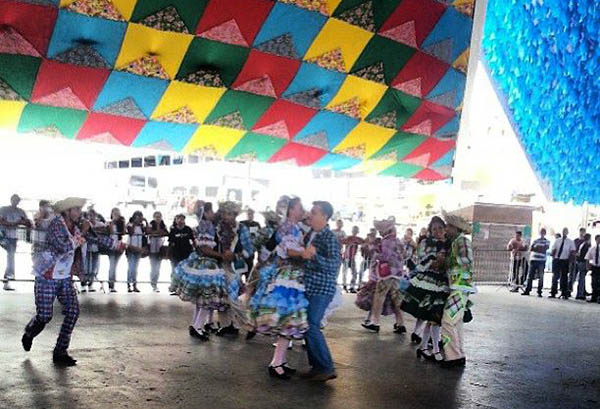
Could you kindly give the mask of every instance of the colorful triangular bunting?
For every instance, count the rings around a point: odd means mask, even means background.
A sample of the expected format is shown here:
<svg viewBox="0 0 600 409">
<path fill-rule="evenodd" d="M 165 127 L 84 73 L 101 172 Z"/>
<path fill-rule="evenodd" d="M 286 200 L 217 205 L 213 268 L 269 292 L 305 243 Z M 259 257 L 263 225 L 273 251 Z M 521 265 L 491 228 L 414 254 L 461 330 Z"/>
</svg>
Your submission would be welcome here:
<svg viewBox="0 0 600 409">
<path fill-rule="evenodd" d="M 147 26 L 158 30 L 175 32 L 189 34 L 189 30 L 182 19 L 177 10 L 174 6 L 168 6 L 165 8 L 160 10 L 155 13 L 148 16 L 141 20 L 140 23 Z"/>
<path fill-rule="evenodd" d="M 416 78 L 393 86 L 393 88 L 403 92 L 410 95 L 418 97 L 422 97 L 422 78 Z"/>
<path fill-rule="evenodd" d="M 346 148 L 337 152 L 337 153 L 341 154 L 357 159 L 362 159 L 365 157 L 366 151 L 366 145 L 367 144 L 363 143 L 358 145 Z"/>
<path fill-rule="evenodd" d="M 360 110 L 360 101 L 358 97 L 355 97 L 340 104 L 328 108 L 330 111 L 344 114 L 356 119 L 361 119 Z"/>
<path fill-rule="evenodd" d="M 452 67 L 460 71 L 465 74 L 467 73 L 468 64 L 470 52 L 470 48 L 467 48 L 460 56 L 456 58 L 452 65 Z"/>
<path fill-rule="evenodd" d="M 180 123 L 184 124 L 188 124 L 199 123 L 199 122 L 190 108 L 186 105 L 176 110 L 156 118 L 159 121 Z"/>
<path fill-rule="evenodd" d="M 341 20 L 369 31 L 375 31 L 375 22 L 373 12 L 373 4 L 371 0 L 367 0 L 353 8 L 347 10 L 337 16 Z"/>
<path fill-rule="evenodd" d="M 120 21 L 124 21 L 124 19 L 111 0 L 76 0 L 67 7 L 67 9 L 78 13 L 93 17 L 102 17 L 111 20 Z"/>
<path fill-rule="evenodd" d="M 292 40 L 291 34 L 287 33 L 257 45 L 254 48 L 260 51 L 286 57 L 296 59 L 301 58 L 295 48 L 294 44 Z"/>
<path fill-rule="evenodd" d="M 168 141 L 164 139 L 145 146 L 144 147 L 157 150 L 171 151 L 175 151 L 176 150 L 172 144 Z"/>
<path fill-rule="evenodd" d="M 448 39 L 441 41 L 423 49 L 427 53 L 449 64 L 453 63 L 452 62 L 452 51 L 453 41 L 450 37 Z"/>
<path fill-rule="evenodd" d="M 221 24 L 203 32 L 199 36 L 204 38 L 229 44 L 237 45 L 245 47 L 250 47 L 243 36 L 241 31 L 235 19 L 231 19 Z"/>
<path fill-rule="evenodd" d="M 265 76 L 248 81 L 242 84 L 235 88 L 235 89 L 239 91 L 243 91 L 259 95 L 268 96 L 276 98 L 277 96 L 272 82 L 269 76 L 265 74 Z"/>
<path fill-rule="evenodd" d="M 116 115 L 123 116 L 131 118 L 140 119 L 147 119 L 132 97 L 128 97 L 121 100 L 108 105 L 95 111 Z"/>
<path fill-rule="evenodd" d="M 88 44 L 82 44 L 56 55 L 53 59 L 66 63 L 97 68 L 102 68 L 111 69 L 110 65 L 105 60 L 96 50 L 94 47 Z"/>
<path fill-rule="evenodd" d="M 368 119 L 365 121 L 367 122 L 384 127 L 394 129 L 396 128 L 397 118 L 396 111 L 393 110 L 388 112 L 374 118 Z"/>
<path fill-rule="evenodd" d="M 329 8 L 327 4 L 327 0 L 278 0 L 284 3 L 293 4 L 301 8 L 307 9 L 309 10 L 318 12 L 325 15 L 329 15 L 330 13 Z"/>
<path fill-rule="evenodd" d="M 345 64 L 341 50 L 342 49 L 338 47 L 325 53 L 307 60 L 307 62 L 315 64 L 323 68 L 340 72 L 345 72 Z"/>
<path fill-rule="evenodd" d="M 0 80 L 0 100 L 15 101 L 20 101 L 24 100 L 11 86 L 1 79 Z"/>
<path fill-rule="evenodd" d="M 40 57 L 40 53 L 34 48 L 32 44 L 13 28 L 9 26 L 0 27 L 0 53 L 12 54 L 27 55 L 36 57 Z"/>
<path fill-rule="evenodd" d="M 309 135 L 304 138 L 295 141 L 298 143 L 314 147 L 325 150 L 329 150 L 329 144 L 326 132 L 325 131 L 322 131 Z"/>
<path fill-rule="evenodd" d="M 214 125 L 232 128 L 242 130 L 246 129 L 244 124 L 243 119 L 239 111 L 237 110 L 233 112 L 215 119 L 215 120 L 209 122 L 209 124 Z"/>
<path fill-rule="evenodd" d="M 131 62 L 122 68 L 121 70 L 124 71 L 139 75 L 164 79 L 169 79 L 168 75 L 156 57 L 151 55 L 147 55 L 142 57 L 137 60 Z"/>
<path fill-rule="evenodd" d="M 452 108 L 454 107 L 454 105 L 456 97 L 456 92 L 457 91 L 453 90 L 434 97 L 427 98 L 427 101 L 428 100 L 435 103 Z"/>
<path fill-rule="evenodd" d="M 59 130 L 57 126 L 53 125 L 48 126 L 40 128 L 36 128 L 32 130 L 32 134 L 33 133 L 53 138 L 66 138 L 66 136 Z"/>
<path fill-rule="evenodd" d="M 77 109 L 86 110 L 87 108 L 81 100 L 73 91 L 70 87 L 66 87 L 58 91 L 50 94 L 49 94 L 37 99 L 35 102 L 43 105 L 47 105 L 59 107 L 63 107 Z"/>
<path fill-rule="evenodd" d="M 381 61 L 374 64 L 370 65 L 363 68 L 357 71 L 352 73 L 354 75 L 360 77 L 364 79 L 369 80 L 380 83 L 385 84 L 384 65 Z"/>
<path fill-rule="evenodd" d="M 253 132 L 272 136 L 286 139 L 290 139 L 290 135 L 288 127 L 284 120 L 280 120 L 272 124 L 262 127 L 258 129 L 254 129 Z"/>
<path fill-rule="evenodd" d="M 427 167 L 429 165 L 431 157 L 431 153 L 424 153 L 422 155 L 407 159 L 404 160 L 404 162 L 412 164 L 423 167 Z"/>
<path fill-rule="evenodd" d="M 430 135 L 432 131 L 432 122 L 429 118 L 416 125 L 408 129 L 406 129 L 406 132 L 415 134 L 426 135 Z"/>
<path fill-rule="evenodd" d="M 105 132 L 98 134 L 84 140 L 87 142 L 101 143 L 108 144 L 119 145 L 123 145 L 123 143 L 109 132 Z"/>
<path fill-rule="evenodd" d="M 379 34 L 382 36 L 393 40 L 410 46 L 414 48 L 417 48 L 416 32 L 415 21 L 409 21 Z"/>
<path fill-rule="evenodd" d="M 285 99 L 295 103 L 315 109 L 321 109 L 321 102 L 320 98 L 321 92 L 319 89 L 311 89 L 308 90 L 292 94 L 285 97 Z"/>
<path fill-rule="evenodd" d="M 213 87 L 226 87 L 218 71 L 213 69 L 207 68 L 202 68 L 185 76 L 182 80 L 184 82 L 190 83 L 202 86 Z"/>
</svg>

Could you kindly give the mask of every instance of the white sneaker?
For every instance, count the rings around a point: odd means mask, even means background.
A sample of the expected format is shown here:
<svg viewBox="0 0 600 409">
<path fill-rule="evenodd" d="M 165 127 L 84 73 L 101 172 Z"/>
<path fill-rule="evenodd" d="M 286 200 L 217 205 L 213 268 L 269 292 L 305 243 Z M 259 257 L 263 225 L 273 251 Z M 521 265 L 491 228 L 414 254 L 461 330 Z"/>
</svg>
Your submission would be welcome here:
<svg viewBox="0 0 600 409">
<path fill-rule="evenodd" d="M 9 282 L 8 281 L 4 283 L 3 289 L 6 291 L 15 291 L 15 289 L 11 286 Z"/>
<path fill-rule="evenodd" d="M 81 293 L 86 293 L 88 290 L 88 286 L 82 286 L 81 291 Z"/>
<path fill-rule="evenodd" d="M 156 287 L 154 287 L 153 290 L 154 293 L 160 293 L 160 290 Z"/>
</svg>

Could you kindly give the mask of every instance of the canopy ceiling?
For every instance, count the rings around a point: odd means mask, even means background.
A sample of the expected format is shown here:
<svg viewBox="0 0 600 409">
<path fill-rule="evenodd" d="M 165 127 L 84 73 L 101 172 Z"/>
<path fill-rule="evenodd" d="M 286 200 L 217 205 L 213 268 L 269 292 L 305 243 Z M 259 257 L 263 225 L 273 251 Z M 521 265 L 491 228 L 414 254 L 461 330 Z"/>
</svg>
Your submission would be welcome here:
<svg viewBox="0 0 600 409">
<path fill-rule="evenodd" d="M 450 177 L 466 79 L 474 0 L 143 0 L 42 0 L 12 1 L 0 0 L 0 128 L 82 140 L 194 153 L 229 159 L 281 162 L 339 170 L 350 169 L 427 180 L 440 180 Z"/>
</svg>

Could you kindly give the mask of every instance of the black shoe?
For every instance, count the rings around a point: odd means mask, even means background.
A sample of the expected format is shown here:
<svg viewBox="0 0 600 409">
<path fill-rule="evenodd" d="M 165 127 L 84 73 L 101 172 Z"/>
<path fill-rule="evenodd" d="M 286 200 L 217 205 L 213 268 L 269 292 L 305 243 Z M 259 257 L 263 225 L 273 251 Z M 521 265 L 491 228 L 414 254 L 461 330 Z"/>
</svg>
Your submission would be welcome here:
<svg viewBox="0 0 600 409">
<path fill-rule="evenodd" d="M 133 292 L 138 293 L 140 293 L 140 291 L 137 287 L 137 285 L 134 285 L 133 288 Z"/>
<path fill-rule="evenodd" d="M 416 344 L 420 344 L 422 340 L 422 338 L 420 336 L 413 332 L 411 335 L 411 342 Z"/>
<path fill-rule="evenodd" d="M 284 369 L 285 373 L 289 375 L 293 375 L 297 373 L 297 370 L 288 366 L 286 361 L 286 363 L 282 364 L 282 368 Z"/>
<path fill-rule="evenodd" d="M 286 380 L 290 380 L 291 376 L 287 373 L 283 365 L 281 365 L 276 367 L 270 366 L 268 367 L 269 375 L 272 377 L 279 379 Z M 277 371 L 277 369 L 281 369 L 281 373 Z"/>
<path fill-rule="evenodd" d="M 343 291 L 347 293 L 348 293 L 348 289 L 347 286 L 343 286 Z"/>
<path fill-rule="evenodd" d="M 586 298 L 584 297 L 576 297 L 576 300 L 586 300 Z"/>
<path fill-rule="evenodd" d="M 216 333 L 216 336 L 233 335 L 238 335 L 239 333 L 239 329 L 235 328 L 232 323 L 229 326 L 225 327 L 219 328 Z"/>
<path fill-rule="evenodd" d="M 209 334 L 202 330 L 198 331 L 192 326 L 190 326 L 189 329 L 189 334 L 194 338 L 204 341 L 208 341 L 209 339 Z"/>
<path fill-rule="evenodd" d="M 349 291 L 349 293 L 356 294 L 357 292 L 358 291 L 354 288 L 351 288 Z"/>
<path fill-rule="evenodd" d="M 370 323 L 368 324 L 366 323 L 362 323 L 361 326 L 366 329 L 373 332 L 378 333 L 380 329 L 380 327 L 381 326 Z"/>
<path fill-rule="evenodd" d="M 132 287 L 128 285 L 128 290 L 127 291 L 128 293 L 132 293 L 133 291 Z"/>
<path fill-rule="evenodd" d="M 520 295 L 525 296 L 529 296 L 530 294 L 530 292 L 524 292 Z"/>
<path fill-rule="evenodd" d="M 462 358 L 460 359 L 448 361 L 443 361 L 441 362 L 441 366 L 448 369 L 458 367 L 464 367 L 466 363 L 466 358 Z"/>
<path fill-rule="evenodd" d="M 246 341 L 252 340 L 256 335 L 257 333 L 254 331 L 248 331 L 246 335 Z"/>
<path fill-rule="evenodd" d="M 94 288 L 90 286 L 88 289 L 88 292 L 95 292 L 98 291 Z"/>
<path fill-rule="evenodd" d="M 562 295 L 561 294 L 560 299 L 564 300 L 568 300 L 570 297 L 566 295 Z"/>
<path fill-rule="evenodd" d="M 32 346 L 33 338 L 24 333 L 21 340 L 22 342 L 23 349 L 28 352 L 29 351 L 30 351 Z"/>
<path fill-rule="evenodd" d="M 540 293 L 539 292 L 537 296 L 539 297 L 537 298 L 542 298 L 542 294 Z"/>
<path fill-rule="evenodd" d="M 509 291 L 513 293 L 514 293 L 518 292 L 518 288 L 514 288 Z"/>
<path fill-rule="evenodd" d="M 552 299 L 556 298 L 556 295 L 552 294 L 549 296 L 548 297 L 548 298 L 552 298 Z"/>
<path fill-rule="evenodd" d="M 593 299 L 593 298 L 587 301 L 589 303 L 597 303 L 598 301 L 597 299 Z"/>
<path fill-rule="evenodd" d="M 204 331 L 206 331 L 208 333 L 216 334 L 219 328 L 214 326 L 213 323 L 208 323 L 204 325 Z"/>
<path fill-rule="evenodd" d="M 419 348 L 416 351 L 416 355 L 419 360 L 422 357 L 428 360 L 430 360 L 431 359 L 433 355 L 431 351 L 428 349 L 426 350 Z"/>
<path fill-rule="evenodd" d="M 66 351 L 62 352 L 54 352 L 53 355 L 53 361 L 55 365 L 59 366 L 63 366 L 67 367 L 71 366 L 75 366 L 77 361 L 71 357 L 70 357 Z"/>
<path fill-rule="evenodd" d="M 396 324 L 394 324 L 394 328 L 393 332 L 397 334 L 403 334 L 407 332 L 406 327 L 402 325 L 403 326 L 399 326 Z"/>
</svg>

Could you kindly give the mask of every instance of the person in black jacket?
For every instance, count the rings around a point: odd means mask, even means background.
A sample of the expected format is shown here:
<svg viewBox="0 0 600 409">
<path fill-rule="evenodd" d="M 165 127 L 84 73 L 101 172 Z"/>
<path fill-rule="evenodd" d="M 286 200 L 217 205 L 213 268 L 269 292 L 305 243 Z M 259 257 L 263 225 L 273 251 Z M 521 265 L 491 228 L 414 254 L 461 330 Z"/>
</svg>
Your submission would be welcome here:
<svg viewBox="0 0 600 409">
<path fill-rule="evenodd" d="M 176 266 L 190 255 L 194 249 L 193 245 L 194 243 L 194 234 L 192 229 L 185 224 L 185 215 L 179 213 L 175 218 L 174 223 L 170 230 L 169 237 L 169 245 L 171 248 L 171 262 L 173 273 Z"/>
<path fill-rule="evenodd" d="M 248 229 L 250 233 L 253 242 L 256 241 L 257 235 L 261 227 L 260 223 L 256 222 L 254 218 L 255 213 L 253 209 L 248 209 L 246 212 L 247 216 L 247 220 L 241 221 L 240 224 L 245 225 Z M 255 257 L 255 253 L 252 253 L 249 257 L 245 259 L 246 263 L 248 267 L 248 272 L 243 274 L 245 281 L 248 281 L 248 276 L 252 270 L 254 265 Z"/>
</svg>

